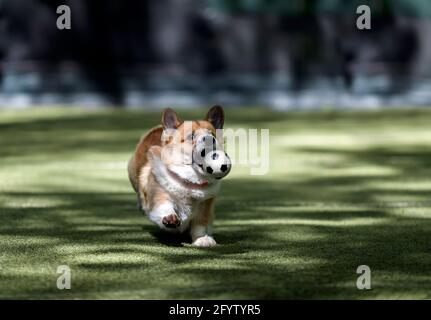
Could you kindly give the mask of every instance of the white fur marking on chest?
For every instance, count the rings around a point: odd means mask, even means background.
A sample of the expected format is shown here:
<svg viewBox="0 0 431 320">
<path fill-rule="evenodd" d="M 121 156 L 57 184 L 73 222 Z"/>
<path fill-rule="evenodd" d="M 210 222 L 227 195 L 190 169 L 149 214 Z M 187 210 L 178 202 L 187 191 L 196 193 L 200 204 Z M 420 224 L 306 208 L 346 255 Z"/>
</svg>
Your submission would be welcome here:
<svg viewBox="0 0 431 320">
<path fill-rule="evenodd" d="M 189 199 L 204 200 L 214 197 L 218 192 L 220 185 L 220 181 L 217 181 L 208 185 L 207 187 L 201 188 L 186 187 L 173 177 L 170 175 L 166 166 L 159 158 L 153 158 L 152 162 L 153 166 L 152 169 L 158 183 L 173 197 L 183 203 L 190 203 Z M 181 171 L 178 165 L 171 167 L 170 169 L 179 176 L 190 181 L 201 181 L 194 170 L 190 167 L 191 170 L 184 168 L 188 166 L 181 166 Z"/>
</svg>

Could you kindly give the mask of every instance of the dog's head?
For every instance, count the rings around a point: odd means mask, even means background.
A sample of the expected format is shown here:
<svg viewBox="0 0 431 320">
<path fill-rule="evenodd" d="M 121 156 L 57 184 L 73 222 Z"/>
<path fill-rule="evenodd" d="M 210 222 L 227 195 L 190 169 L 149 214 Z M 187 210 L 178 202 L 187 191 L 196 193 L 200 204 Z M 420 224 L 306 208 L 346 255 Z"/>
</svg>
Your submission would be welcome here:
<svg viewBox="0 0 431 320">
<path fill-rule="evenodd" d="M 162 147 L 161 152 L 162 160 L 169 169 L 181 177 L 186 179 L 196 174 L 200 178 L 209 181 L 220 178 L 226 175 L 229 171 L 220 171 L 218 175 L 206 166 L 205 163 L 220 156 L 228 161 L 227 167 L 223 163 L 221 166 L 230 170 L 230 162 L 229 157 L 223 152 L 223 140 L 222 131 L 224 123 L 224 112 L 221 106 L 214 106 L 208 112 L 206 116 L 203 120 L 195 121 L 182 121 L 175 111 L 169 108 L 164 111 L 162 118 L 163 133 L 162 138 Z M 196 177 L 189 180 L 196 181 Z"/>
</svg>

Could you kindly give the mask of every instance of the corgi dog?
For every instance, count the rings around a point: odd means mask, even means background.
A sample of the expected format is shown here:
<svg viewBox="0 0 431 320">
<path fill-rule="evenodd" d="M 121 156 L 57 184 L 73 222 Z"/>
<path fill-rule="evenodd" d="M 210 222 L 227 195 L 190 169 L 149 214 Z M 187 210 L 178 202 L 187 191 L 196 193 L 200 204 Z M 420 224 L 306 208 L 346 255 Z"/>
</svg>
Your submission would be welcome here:
<svg viewBox="0 0 431 320">
<path fill-rule="evenodd" d="M 197 160 L 198 156 L 204 157 L 208 147 L 227 156 L 222 149 L 223 139 L 219 137 L 224 124 L 224 112 L 221 106 L 214 106 L 208 112 L 204 120 L 198 121 L 182 121 L 175 111 L 169 108 L 163 111 L 161 125 L 153 128 L 141 138 L 128 165 L 129 178 L 133 188 L 137 195 L 139 208 L 145 212 L 149 219 L 163 230 L 180 233 L 189 232 L 192 240 L 192 245 L 199 247 L 214 247 L 217 243 L 212 236 L 212 227 L 214 216 L 214 203 L 220 188 L 220 176 L 215 177 L 210 174 L 213 170 L 207 167 Z M 224 171 L 230 171 L 230 162 L 229 167 L 222 165 Z"/>
</svg>

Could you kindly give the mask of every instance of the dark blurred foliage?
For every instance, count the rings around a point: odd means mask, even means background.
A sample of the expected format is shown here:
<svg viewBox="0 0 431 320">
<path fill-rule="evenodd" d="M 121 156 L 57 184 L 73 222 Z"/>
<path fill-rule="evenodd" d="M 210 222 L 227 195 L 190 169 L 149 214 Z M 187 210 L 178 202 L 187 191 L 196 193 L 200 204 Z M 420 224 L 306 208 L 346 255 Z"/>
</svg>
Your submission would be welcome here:
<svg viewBox="0 0 431 320">
<path fill-rule="evenodd" d="M 138 100 L 147 93 L 166 90 L 195 92 L 199 94 L 222 92 L 228 102 L 229 92 L 249 95 L 257 90 L 299 92 L 313 86 L 317 79 L 326 79 L 330 86 L 349 91 L 376 91 L 380 94 L 398 94 L 410 89 L 416 79 L 428 78 L 431 73 L 431 0 L 289 0 L 209 0 L 203 1 L 183 0 L 4 0 L 0 2 L 0 48 L 2 97 L 8 97 L 18 94 L 39 95 L 50 93 L 62 97 L 88 92 L 94 92 L 103 95 L 109 103 L 117 105 L 128 104 L 127 94 L 134 91 Z M 359 31 L 356 27 L 356 7 L 367 3 L 372 9 L 372 29 Z M 72 14 L 72 30 L 58 30 L 56 26 L 56 7 L 62 4 L 69 4 Z M 383 77 L 383 85 L 367 86 L 367 78 Z"/>
</svg>

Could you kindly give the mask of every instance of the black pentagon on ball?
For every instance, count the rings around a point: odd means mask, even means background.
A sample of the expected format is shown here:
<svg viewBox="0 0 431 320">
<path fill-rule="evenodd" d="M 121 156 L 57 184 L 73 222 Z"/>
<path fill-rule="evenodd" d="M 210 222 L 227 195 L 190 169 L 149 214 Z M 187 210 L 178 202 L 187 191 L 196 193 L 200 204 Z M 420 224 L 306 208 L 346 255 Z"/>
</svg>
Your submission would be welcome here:
<svg viewBox="0 0 431 320">
<path fill-rule="evenodd" d="M 214 173 L 213 172 L 213 169 L 212 168 L 208 166 L 206 169 L 206 171 L 210 174 Z"/>
<path fill-rule="evenodd" d="M 206 155 L 205 150 L 204 148 L 201 152 L 201 157 L 205 157 L 205 153 Z"/>
<path fill-rule="evenodd" d="M 229 167 L 225 164 L 223 164 L 220 169 L 222 172 L 226 172 L 228 168 Z"/>
<path fill-rule="evenodd" d="M 218 159 L 219 155 L 217 153 L 213 153 L 211 157 L 212 157 L 213 161 L 214 160 Z"/>
</svg>

